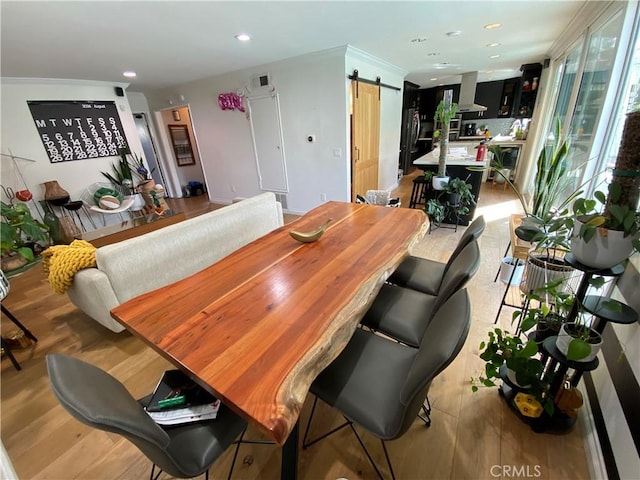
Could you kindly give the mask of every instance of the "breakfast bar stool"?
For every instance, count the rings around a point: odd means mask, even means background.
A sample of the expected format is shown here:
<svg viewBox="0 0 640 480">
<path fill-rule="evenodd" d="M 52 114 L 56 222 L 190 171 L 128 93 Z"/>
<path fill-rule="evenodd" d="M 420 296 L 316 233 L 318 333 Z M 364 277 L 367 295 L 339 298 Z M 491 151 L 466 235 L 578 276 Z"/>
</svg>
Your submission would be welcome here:
<svg viewBox="0 0 640 480">
<path fill-rule="evenodd" d="M 409 207 L 414 208 L 419 205 L 426 205 L 426 191 L 428 187 L 427 182 L 423 174 L 418 176 L 413 179 L 413 186 L 410 201 Z"/>
</svg>

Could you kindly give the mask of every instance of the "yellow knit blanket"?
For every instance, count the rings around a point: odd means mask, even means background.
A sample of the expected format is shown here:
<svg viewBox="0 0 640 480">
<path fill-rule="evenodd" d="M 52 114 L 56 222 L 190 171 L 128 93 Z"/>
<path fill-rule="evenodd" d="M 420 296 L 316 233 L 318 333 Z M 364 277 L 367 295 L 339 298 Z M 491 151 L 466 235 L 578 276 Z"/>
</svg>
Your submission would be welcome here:
<svg viewBox="0 0 640 480">
<path fill-rule="evenodd" d="M 75 240 L 69 245 L 61 245 L 51 246 L 42 252 L 43 260 L 43 270 L 53 290 L 60 294 L 64 294 L 72 284 L 75 273 L 82 269 L 96 266 L 95 252 L 97 248 L 85 240 Z"/>
</svg>

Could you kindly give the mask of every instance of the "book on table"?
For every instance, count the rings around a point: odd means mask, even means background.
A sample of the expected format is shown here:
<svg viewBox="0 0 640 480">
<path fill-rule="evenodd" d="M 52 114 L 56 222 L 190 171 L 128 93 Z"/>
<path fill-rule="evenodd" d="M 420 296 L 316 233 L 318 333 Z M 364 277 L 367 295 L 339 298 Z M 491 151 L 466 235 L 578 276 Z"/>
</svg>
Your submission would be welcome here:
<svg viewBox="0 0 640 480">
<path fill-rule="evenodd" d="M 180 370 L 169 370 L 164 373 L 152 395 L 151 399 L 145 410 L 156 423 L 163 425 L 174 425 L 198 421 L 215 419 L 220 406 L 220 401 L 201 387 Z"/>
</svg>

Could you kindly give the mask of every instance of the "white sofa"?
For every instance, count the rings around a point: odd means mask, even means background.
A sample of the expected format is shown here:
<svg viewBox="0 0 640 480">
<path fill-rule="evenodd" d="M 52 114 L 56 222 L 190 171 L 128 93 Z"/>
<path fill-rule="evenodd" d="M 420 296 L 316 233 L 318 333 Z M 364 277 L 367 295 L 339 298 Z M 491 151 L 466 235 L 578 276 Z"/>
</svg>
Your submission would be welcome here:
<svg viewBox="0 0 640 480">
<path fill-rule="evenodd" d="M 115 332 L 121 332 L 124 328 L 110 316 L 110 310 L 116 306 L 144 293 L 167 285 L 204 269 L 243 246 L 283 225 L 282 207 L 273 193 L 267 192 L 228 206 L 140 236 L 98 248 L 96 252 L 97 268 L 84 269 L 75 274 L 73 283 L 67 292 L 72 303 L 103 326 Z"/>
</svg>

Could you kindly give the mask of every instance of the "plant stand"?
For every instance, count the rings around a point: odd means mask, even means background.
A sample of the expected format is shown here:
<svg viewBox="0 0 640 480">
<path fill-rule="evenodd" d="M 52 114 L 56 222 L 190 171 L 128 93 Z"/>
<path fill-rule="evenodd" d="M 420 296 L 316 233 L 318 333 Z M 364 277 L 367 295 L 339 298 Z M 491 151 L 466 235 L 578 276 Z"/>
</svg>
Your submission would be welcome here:
<svg viewBox="0 0 640 480">
<path fill-rule="evenodd" d="M 589 283 L 593 276 L 618 277 L 624 273 L 625 268 L 623 262 L 608 269 L 597 269 L 584 265 L 578 261 L 572 253 L 567 253 L 564 258 L 565 262 L 577 270 L 584 272 L 576 293 L 576 298 L 580 301 L 574 303 L 574 305 L 568 316 L 567 321 L 570 322 L 575 320 L 578 314 L 578 303 L 584 301 L 589 284 Z M 600 330 L 598 333 L 602 333 Z"/>
<path fill-rule="evenodd" d="M 543 378 L 549 380 L 549 396 L 555 399 L 562 386 L 567 380 L 573 388 L 578 384 L 582 376 L 583 372 L 595 370 L 600 363 L 597 358 L 589 362 L 578 362 L 569 360 L 556 348 L 556 335 L 545 339 L 541 346 L 542 352 L 541 360 L 546 364 Z M 503 383 L 499 390 L 500 395 L 504 398 L 508 405 L 521 420 L 530 425 L 533 431 L 537 433 L 542 433 L 548 430 L 562 431 L 572 428 L 577 418 L 567 415 L 556 408 L 553 415 L 548 415 L 544 410 L 540 417 L 535 418 L 523 416 L 516 406 L 514 400 L 518 392 L 527 392 L 527 389 L 515 384 L 508 378 L 506 364 L 500 368 L 500 373 Z"/>
</svg>

